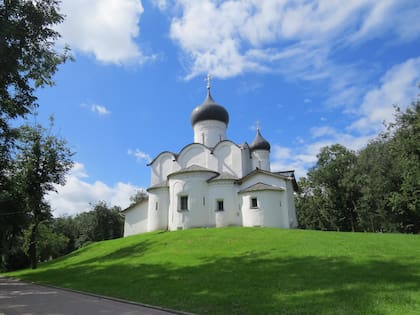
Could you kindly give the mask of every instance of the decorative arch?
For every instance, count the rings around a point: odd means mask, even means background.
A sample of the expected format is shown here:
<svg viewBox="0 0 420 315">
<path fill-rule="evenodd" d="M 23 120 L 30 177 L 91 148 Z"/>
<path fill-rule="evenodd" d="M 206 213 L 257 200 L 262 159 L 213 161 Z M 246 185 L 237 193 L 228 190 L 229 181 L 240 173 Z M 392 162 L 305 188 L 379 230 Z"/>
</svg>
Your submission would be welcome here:
<svg viewBox="0 0 420 315">
<path fill-rule="evenodd" d="M 208 147 L 202 144 L 198 143 L 191 143 L 183 148 L 180 152 L 177 157 L 177 161 L 181 168 L 185 168 L 192 165 L 196 165 L 204 167 L 207 167 L 208 162 L 211 151 Z"/>
<path fill-rule="evenodd" d="M 242 150 L 238 145 L 233 142 L 229 140 L 225 140 L 218 143 L 213 150 L 213 154 L 217 161 L 217 171 L 221 173 L 228 173 L 236 176 L 241 178 L 242 172 Z"/>
</svg>

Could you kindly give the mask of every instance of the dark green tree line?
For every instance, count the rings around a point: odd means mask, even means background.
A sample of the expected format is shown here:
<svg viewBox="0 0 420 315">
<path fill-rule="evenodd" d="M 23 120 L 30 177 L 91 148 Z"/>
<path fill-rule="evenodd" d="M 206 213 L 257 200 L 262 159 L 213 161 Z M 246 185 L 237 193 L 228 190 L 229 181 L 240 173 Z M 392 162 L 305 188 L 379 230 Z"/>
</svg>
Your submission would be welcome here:
<svg viewBox="0 0 420 315">
<path fill-rule="evenodd" d="M 395 123 L 389 124 L 387 130 L 370 143 L 358 153 L 353 152 L 338 144 L 323 148 L 319 154 L 317 164 L 310 169 L 306 178 L 301 178 L 299 182 L 300 190 L 296 198 L 296 203 L 299 223 L 302 228 L 327 230 L 420 233 L 420 100 L 416 100 L 404 113 L 397 108 Z"/>
</svg>

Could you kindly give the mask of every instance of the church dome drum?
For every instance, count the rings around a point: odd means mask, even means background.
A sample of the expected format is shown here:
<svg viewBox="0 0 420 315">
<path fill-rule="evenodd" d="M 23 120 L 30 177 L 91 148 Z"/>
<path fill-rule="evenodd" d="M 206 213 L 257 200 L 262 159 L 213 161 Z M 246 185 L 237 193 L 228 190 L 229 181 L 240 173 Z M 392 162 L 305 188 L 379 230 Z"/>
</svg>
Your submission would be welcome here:
<svg viewBox="0 0 420 315">
<path fill-rule="evenodd" d="M 213 120 L 220 121 L 228 125 L 229 119 L 229 115 L 226 109 L 222 106 L 216 103 L 211 95 L 209 91 L 207 97 L 202 104 L 198 106 L 193 110 L 190 118 L 192 126 L 199 122 L 209 120 Z"/>
</svg>

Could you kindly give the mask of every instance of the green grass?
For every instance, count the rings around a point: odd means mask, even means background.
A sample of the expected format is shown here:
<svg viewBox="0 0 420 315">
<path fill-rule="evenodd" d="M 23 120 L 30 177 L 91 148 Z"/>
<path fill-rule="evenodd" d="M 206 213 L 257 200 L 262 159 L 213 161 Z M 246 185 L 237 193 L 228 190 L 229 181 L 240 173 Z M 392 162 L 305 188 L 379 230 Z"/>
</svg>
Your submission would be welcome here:
<svg viewBox="0 0 420 315">
<path fill-rule="evenodd" d="M 86 291 L 201 314 L 420 314 L 420 235 L 344 233 L 258 228 L 224 228 L 220 229 L 193 229 L 184 231 L 151 233 L 92 244 L 58 260 L 43 264 L 36 270 L 25 270 L 8 274 L 18 278 Z"/>
</svg>

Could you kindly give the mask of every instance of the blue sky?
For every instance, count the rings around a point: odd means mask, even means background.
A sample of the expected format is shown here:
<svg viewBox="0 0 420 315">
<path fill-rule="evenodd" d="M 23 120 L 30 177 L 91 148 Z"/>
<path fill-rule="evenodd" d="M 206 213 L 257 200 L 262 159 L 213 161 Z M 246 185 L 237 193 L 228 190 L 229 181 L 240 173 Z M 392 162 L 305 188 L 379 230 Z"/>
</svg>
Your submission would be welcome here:
<svg viewBox="0 0 420 315">
<path fill-rule="evenodd" d="M 193 132 L 189 119 L 192 109 L 203 101 L 206 95 L 205 75 L 212 74 L 212 96 L 229 111 L 230 119 L 227 136 L 236 143 L 251 142 L 255 135 L 256 120 L 260 122 L 262 134 L 271 144 L 271 164 L 273 170 L 295 169 L 297 176 L 303 176 L 316 161 L 316 155 L 321 147 L 338 142 L 353 150 L 360 149 L 383 129 L 383 121 L 393 121 L 393 103 L 405 109 L 419 92 L 416 86 L 420 80 L 420 5 L 417 0 L 341 1 L 233 0 L 229 1 L 193 0 L 63 0 L 61 9 L 67 20 L 56 29 L 63 35 L 60 44 L 68 43 L 76 60 L 61 66 L 55 77 L 56 86 L 38 90 L 39 103 L 38 120 L 46 123 L 48 115 L 55 115 L 56 132 L 68 140 L 70 146 L 76 153 L 74 157 L 75 165 L 67 179 L 67 184 L 48 197 L 56 216 L 89 210 L 89 204 L 101 200 L 124 207 L 135 190 L 149 187 L 150 170 L 145 164 L 163 150 L 177 152 L 185 145 L 193 141 Z"/>
</svg>

